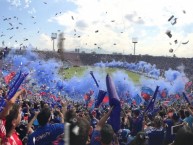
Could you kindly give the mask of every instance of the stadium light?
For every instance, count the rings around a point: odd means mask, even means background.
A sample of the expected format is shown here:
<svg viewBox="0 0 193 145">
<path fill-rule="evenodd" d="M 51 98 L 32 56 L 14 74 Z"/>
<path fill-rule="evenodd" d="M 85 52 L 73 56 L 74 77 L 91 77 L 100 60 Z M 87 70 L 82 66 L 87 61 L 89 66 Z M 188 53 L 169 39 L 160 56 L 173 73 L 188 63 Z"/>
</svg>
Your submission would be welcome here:
<svg viewBox="0 0 193 145">
<path fill-rule="evenodd" d="M 52 33 L 51 36 L 51 38 L 53 42 L 53 51 L 55 51 L 54 46 L 54 41 L 57 37 L 57 33 Z"/>
<path fill-rule="evenodd" d="M 134 56 L 135 54 L 135 47 L 137 42 L 138 44 L 138 41 L 136 37 L 133 37 L 132 39 L 132 43 L 134 43 Z"/>
</svg>

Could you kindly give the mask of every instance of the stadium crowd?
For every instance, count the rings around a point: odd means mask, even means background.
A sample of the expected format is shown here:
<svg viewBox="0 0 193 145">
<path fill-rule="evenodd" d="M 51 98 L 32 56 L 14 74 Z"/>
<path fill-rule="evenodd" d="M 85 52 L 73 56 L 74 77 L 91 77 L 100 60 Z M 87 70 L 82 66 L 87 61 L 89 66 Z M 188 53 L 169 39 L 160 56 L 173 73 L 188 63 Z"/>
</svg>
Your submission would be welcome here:
<svg viewBox="0 0 193 145">
<path fill-rule="evenodd" d="M 100 107 L 93 109 L 92 111 L 88 109 L 88 104 L 81 102 L 76 102 L 68 100 L 64 97 L 60 96 L 54 104 L 40 98 L 29 98 L 25 89 L 22 89 L 15 94 L 10 100 L 6 100 L 6 96 L 8 88 L 2 86 L 0 90 L 1 101 L 3 97 L 6 101 L 6 105 L 1 109 L 0 116 L 0 141 L 2 145 L 23 145 L 21 144 L 36 145 L 66 144 L 75 145 L 193 145 L 193 134 L 192 130 L 193 118 L 193 107 L 189 104 L 174 104 L 170 106 L 159 105 L 159 111 L 154 114 L 145 113 L 145 108 L 148 106 L 144 104 L 137 107 L 134 103 L 130 105 L 120 100 L 121 109 L 120 116 L 120 130 L 114 130 L 108 120 L 112 112 L 115 108 L 116 104 L 112 105 L 107 105 L 101 104 Z"/>
</svg>

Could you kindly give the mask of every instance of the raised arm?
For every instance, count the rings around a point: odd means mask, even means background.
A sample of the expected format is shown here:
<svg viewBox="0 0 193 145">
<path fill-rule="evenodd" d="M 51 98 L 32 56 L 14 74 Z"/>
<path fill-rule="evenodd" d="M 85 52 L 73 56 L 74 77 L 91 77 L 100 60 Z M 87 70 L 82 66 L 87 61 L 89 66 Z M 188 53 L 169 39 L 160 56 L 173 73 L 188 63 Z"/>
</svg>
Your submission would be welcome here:
<svg viewBox="0 0 193 145">
<path fill-rule="evenodd" d="M 105 114 L 99 121 L 95 129 L 95 130 L 99 130 L 100 132 L 101 128 L 102 128 L 109 117 L 112 111 L 113 107 L 111 107 L 109 111 L 107 111 L 109 112 Z"/>
<path fill-rule="evenodd" d="M 193 106 L 190 106 L 189 104 L 188 109 L 188 110 L 193 117 L 193 112 L 192 109 L 193 111 Z"/>
<path fill-rule="evenodd" d="M 67 103 L 69 102 L 65 101 L 61 101 L 62 109 L 61 108 L 61 112 L 60 116 L 61 114 L 61 119 L 62 119 L 61 123 L 64 123 L 65 117 L 65 115 L 67 111 Z"/>
<path fill-rule="evenodd" d="M 36 111 L 34 116 L 28 124 L 27 127 L 27 133 L 29 134 L 33 133 L 34 130 L 31 128 L 33 123 L 36 119 L 39 112 L 38 110 L 37 113 Z"/>
<path fill-rule="evenodd" d="M 25 89 L 21 89 L 23 90 L 18 91 L 11 99 L 6 101 L 6 105 L 0 114 L 0 118 L 3 119 L 9 114 L 9 112 L 11 109 L 13 105 L 13 103 L 14 105 L 16 101 L 19 96 L 26 92 Z"/>
</svg>

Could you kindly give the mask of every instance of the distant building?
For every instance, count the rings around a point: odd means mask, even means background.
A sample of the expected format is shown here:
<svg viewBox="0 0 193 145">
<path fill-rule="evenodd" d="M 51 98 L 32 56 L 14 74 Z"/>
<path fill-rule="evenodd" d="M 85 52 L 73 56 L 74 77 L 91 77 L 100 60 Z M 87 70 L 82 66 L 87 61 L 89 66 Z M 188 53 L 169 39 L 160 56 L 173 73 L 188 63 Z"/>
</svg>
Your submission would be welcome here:
<svg viewBox="0 0 193 145">
<path fill-rule="evenodd" d="M 119 54 L 116 52 L 111 53 L 114 55 L 115 55 Z"/>
<path fill-rule="evenodd" d="M 76 54 L 77 53 L 80 53 L 80 49 L 75 49 Z"/>
</svg>

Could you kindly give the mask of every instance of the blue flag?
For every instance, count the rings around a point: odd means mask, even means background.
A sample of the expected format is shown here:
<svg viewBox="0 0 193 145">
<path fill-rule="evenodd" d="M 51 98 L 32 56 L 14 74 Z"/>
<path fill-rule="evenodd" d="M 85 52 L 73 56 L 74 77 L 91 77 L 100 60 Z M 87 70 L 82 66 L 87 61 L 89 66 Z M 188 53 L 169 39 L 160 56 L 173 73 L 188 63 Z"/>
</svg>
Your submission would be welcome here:
<svg viewBox="0 0 193 145">
<path fill-rule="evenodd" d="M 17 76 L 15 80 L 11 85 L 11 87 L 10 87 L 8 92 L 7 95 L 7 100 L 9 100 L 14 96 L 21 84 L 24 80 L 25 78 L 28 74 L 28 73 L 21 74 L 21 70 L 20 72 Z M 3 108 L 6 104 L 5 100 L 3 100 L 5 99 L 1 100 L 0 107 L 0 112 L 1 112 Z"/>
<path fill-rule="evenodd" d="M 127 101 L 131 106 L 132 102 L 132 99 L 129 97 L 127 100 Z"/>
<path fill-rule="evenodd" d="M 21 74 L 20 78 L 17 80 L 18 81 L 14 83 L 14 85 L 9 91 L 7 95 L 7 99 L 10 100 L 15 94 L 19 88 L 22 82 L 23 82 L 25 78 L 28 74 L 29 73 L 23 73 L 25 74 Z"/>
<path fill-rule="evenodd" d="M 151 88 L 147 87 L 142 87 L 141 90 L 142 95 L 144 92 L 144 94 L 148 94 L 148 95 L 152 96 L 154 92 L 153 91 Z"/>
<path fill-rule="evenodd" d="M 102 90 L 99 90 L 96 102 L 95 103 L 95 108 L 98 108 L 101 103 L 103 100 L 107 92 Z"/>
<path fill-rule="evenodd" d="M 152 98 L 149 104 L 144 112 L 144 114 L 147 112 L 152 112 L 154 109 L 154 105 L 156 98 L 158 92 L 159 86 L 157 86 Z"/>
</svg>

